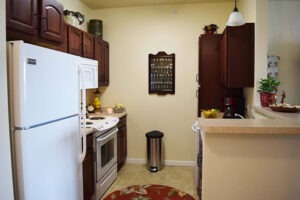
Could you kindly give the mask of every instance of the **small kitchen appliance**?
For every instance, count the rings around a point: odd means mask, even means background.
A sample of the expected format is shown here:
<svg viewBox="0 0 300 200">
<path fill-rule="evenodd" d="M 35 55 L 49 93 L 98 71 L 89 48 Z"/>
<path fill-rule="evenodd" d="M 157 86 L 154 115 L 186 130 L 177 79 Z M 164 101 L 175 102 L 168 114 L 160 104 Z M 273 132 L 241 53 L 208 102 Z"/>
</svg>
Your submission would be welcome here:
<svg viewBox="0 0 300 200">
<path fill-rule="evenodd" d="M 224 113 L 223 118 L 241 118 L 236 115 L 237 114 L 243 116 L 244 116 L 244 108 L 245 110 L 244 102 L 244 98 L 238 97 L 224 97 Z"/>
</svg>

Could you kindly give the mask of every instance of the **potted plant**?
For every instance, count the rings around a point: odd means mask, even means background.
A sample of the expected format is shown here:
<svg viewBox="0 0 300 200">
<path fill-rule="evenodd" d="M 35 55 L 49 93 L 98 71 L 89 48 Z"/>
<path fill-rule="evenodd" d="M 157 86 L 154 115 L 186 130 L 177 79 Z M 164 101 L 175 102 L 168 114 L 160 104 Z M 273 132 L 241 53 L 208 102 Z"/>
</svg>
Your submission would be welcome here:
<svg viewBox="0 0 300 200">
<path fill-rule="evenodd" d="M 263 107 L 268 107 L 269 105 L 275 103 L 272 101 L 276 98 L 274 98 L 276 91 L 277 93 L 277 88 L 280 84 L 280 82 L 274 78 L 269 76 L 265 79 L 261 79 L 259 82 L 259 86 L 257 92 L 261 93 L 260 94 L 260 98 L 261 104 Z"/>
</svg>

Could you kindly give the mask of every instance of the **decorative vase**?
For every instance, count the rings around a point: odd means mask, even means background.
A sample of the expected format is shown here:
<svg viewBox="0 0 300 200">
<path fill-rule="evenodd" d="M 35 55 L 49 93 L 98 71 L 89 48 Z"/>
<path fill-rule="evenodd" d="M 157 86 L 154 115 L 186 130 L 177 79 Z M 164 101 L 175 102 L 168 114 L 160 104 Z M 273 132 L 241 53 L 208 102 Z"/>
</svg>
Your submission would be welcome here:
<svg viewBox="0 0 300 200">
<path fill-rule="evenodd" d="M 273 99 L 274 93 L 261 92 L 260 94 L 260 98 L 261 106 L 264 107 L 269 107 L 270 104 L 273 104 Z"/>
<path fill-rule="evenodd" d="M 66 17 L 65 15 L 66 22 L 69 24 L 78 28 L 80 27 L 79 24 L 79 22 L 75 16 L 71 15 L 67 15 Z"/>
</svg>

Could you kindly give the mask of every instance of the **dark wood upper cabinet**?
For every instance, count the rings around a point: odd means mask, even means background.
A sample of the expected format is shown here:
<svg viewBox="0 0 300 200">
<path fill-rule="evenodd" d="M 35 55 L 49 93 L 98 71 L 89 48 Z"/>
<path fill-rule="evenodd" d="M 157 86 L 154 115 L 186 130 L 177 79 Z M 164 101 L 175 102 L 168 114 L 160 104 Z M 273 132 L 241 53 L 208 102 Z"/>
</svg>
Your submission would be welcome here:
<svg viewBox="0 0 300 200">
<path fill-rule="evenodd" d="M 69 53 L 80 56 L 92 59 L 94 58 L 94 36 L 73 26 L 69 25 L 67 25 L 67 47 L 68 45 L 67 52 Z"/>
<path fill-rule="evenodd" d="M 103 63 L 102 73 L 100 79 L 100 85 L 103 85 L 108 86 L 109 84 L 109 44 L 108 42 L 103 40 L 104 43 L 103 48 L 103 57 L 104 65 Z"/>
<path fill-rule="evenodd" d="M 83 42 L 82 48 L 83 48 L 82 52 L 83 52 L 82 56 L 88 58 L 93 59 L 94 55 L 94 36 L 86 32 L 83 32 L 83 35 L 82 40 L 83 38 L 82 44 Z"/>
<path fill-rule="evenodd" d="M 98 60 L 98 74 L 99 86 L 108 86 L 109 84 L 109 43 L 101 39 L 97 38 L 95 38 L 94 47 L 94 59 L 97 60 Z"/>
<path fill-rule="evenodd" d="M 221 49 L 220 53 L 221 59 L 220 65 L 221 81 L 222 84 L 229 88 L 250 87 L 254 87 L 254 23 L 248 23 L 242 26 L 232 27 L 227 26 L 223 33 L 221 43 Z"/>
<path fill-rule="evenodd" d="M 200 36 L 199 41 L 199 77 L 198 82 L 199 80 L 198 99 L 198 115 L 200 118 L 202 109 L 210 109 L 214 108 L 223 111 L 224 109 L 224 97 L 228 96 L 237 97 L 243 97 L 243 88 L 227 88 L 221 84 L 220 79 L 220 43 L 222 38 L 222 34 L 205 34 Z"/>
<path fill-rule="evenodd" d="M 61 51 L 64 51 L 64 38 L 65 38 L 64 34 L 65 26 L 63 12 L 63 5 L 55 0 L 6 0 L 6 40 L 22 40 L 28 43 L 37 44 L 35 45 L 43 46 Z"/>
<path fill-rule="evenodd" d="M 6 18 L 7 28 L 27 34 L 33 36 L 37 36 L 38 34 L 38 29 L 39 13 L 38 9 L 37 0 L 6 0 Z"/>
<path fill-rule="evenodd" d="M 68 53 L 75 55 L 82 56 L 82 32 L 81 30 L 74 27 L 70 25 L 67 25 L 67 49 Z"/>
<path fill-rule="evenodd" d="M 45 39 L 60 43 L 63 42 L 64 37 L 64 22 L 63 5 L 53 0 L 42 0 L 41 3 L 42 3 L 41 8 L 41 37 Z"/>
</svg>

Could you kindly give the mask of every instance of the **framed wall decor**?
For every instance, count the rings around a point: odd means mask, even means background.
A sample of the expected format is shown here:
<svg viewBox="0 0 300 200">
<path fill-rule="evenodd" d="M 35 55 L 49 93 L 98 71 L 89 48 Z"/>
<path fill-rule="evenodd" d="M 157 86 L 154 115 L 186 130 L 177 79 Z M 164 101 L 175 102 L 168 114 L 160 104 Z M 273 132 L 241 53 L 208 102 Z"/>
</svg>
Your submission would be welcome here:
<svg viewBox="0 0 300 200">
<path fill-rule="evenodd" d="M 161 94 L 175 94 L 175 54 L 168 54 L 162 51 L 161 51 L 156 54 L 157 55 L 151 54 L 149 54 L 149 84 L 148 86 L 149 90 L 149 94 L 154 94 L 152 93 Z"/>
</svg>

